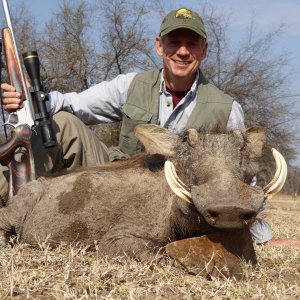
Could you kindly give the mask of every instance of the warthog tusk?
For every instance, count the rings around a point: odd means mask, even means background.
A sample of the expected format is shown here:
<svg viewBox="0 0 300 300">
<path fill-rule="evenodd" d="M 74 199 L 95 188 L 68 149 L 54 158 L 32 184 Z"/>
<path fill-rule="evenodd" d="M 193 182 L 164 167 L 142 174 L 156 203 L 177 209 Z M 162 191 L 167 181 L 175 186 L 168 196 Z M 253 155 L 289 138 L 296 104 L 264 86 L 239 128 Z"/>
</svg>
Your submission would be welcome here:
<svg viewBox="0 0 300 300">
<path fill-rule="evenodd" d="M 281 190 L 286 180 L 287 174 L 287 166 L 286 162 L 284 158 L 276 149 L 272 148 L 272 153 L 274 157 L 276 164 L 276 170 L 275 174 L 273 178 L 264 188 L 265 194 L 268 199 L 272 198 L 273 196 Z"/>
<path fill-rule="evenodd" d="M 166 161 L 164 167 L 165 176 L 168 183 L 172 191 L 178 196 L 182 199 L 190 203 L 191 203 L 191 196 L 190 192 L 187 191 L 187 187 L 178 177 L 173 163 L 169 161 Z"/>
</svg>

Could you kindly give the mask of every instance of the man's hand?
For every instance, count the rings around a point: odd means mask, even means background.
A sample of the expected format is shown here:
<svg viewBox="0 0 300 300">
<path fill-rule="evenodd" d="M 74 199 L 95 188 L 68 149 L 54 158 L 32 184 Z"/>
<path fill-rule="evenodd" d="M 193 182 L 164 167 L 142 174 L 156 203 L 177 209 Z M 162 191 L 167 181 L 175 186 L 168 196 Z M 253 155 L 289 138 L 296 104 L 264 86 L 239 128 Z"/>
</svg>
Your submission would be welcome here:
<svg viewBox="0 0 300 300">
<path fill-rule="evenodd" d="M 3 109 L 7 112 L 12 113 L 10 112 L 14 112 L 24 106 L 23 100 L 21 99 L 21 95 L 18 91 L 17 93 L 15 87 L 10 85 L 6 83 L 2 83 L 1 86 L 1 87 L 3 91 L 2 95 Z"/>
</svg>

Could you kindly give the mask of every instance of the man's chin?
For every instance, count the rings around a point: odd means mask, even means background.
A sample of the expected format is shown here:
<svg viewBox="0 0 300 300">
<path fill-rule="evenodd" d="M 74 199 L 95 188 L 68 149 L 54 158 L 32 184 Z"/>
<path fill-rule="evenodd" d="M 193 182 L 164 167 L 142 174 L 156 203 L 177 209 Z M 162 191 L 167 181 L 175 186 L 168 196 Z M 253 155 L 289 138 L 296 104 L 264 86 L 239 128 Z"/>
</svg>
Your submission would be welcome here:
<svg viewBox="0 0 300 300">
<path fill-rule="evenodd" d="M 172 68 L 172 72 L 174 75 L 175 76 L 183 77 L 186 76 L 191 73 L 191 70 L 189 68 L 185 67 L 186 68 L 182 67 L 174 67 L 176 68 Z"/>
<path fill-rule="evenodd" d="M 190 65 L 185 65 L 187 66 L 174 66 L 172 69 L 174 76 L 182 77 L 191 76 L 192 74 L 196 73 L 197 69 L 196 69 Z"/>
<path fill-rule="evenodd" d="M 186 70 L 184 71 L 180 70 L 179 72 L 178 70 L 175 72 L 173 72 L 173 76 L 179 79 L 181 79 L 191 77 L 192 73 L 190 70 Z"/>
</svg>

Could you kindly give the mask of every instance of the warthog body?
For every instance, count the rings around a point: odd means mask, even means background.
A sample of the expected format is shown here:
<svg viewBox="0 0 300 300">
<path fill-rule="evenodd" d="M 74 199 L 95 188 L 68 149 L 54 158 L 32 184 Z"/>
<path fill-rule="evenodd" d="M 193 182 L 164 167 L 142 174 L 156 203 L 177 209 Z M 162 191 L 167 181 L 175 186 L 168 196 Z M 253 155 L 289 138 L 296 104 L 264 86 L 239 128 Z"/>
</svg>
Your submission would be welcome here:
<svg viewBox="0 0 300 300">
<path fill-rule="evenodd" d="M 219 134 L 198 133 L 194 130 L 189 130 L 183 140 L 160 127 L 140 125 L 135 133 L 143 143 L 148 154 L 140 154 L 127 161 L 113 163 L 93 168 L 80 170 L 54 178 L 41 178 L 24 186 L 15 197 L 11 198 L 7 206 L 0 209 L 0 229 L 3 245 L 11 233 L 17 234 L 20 241 L 32 244 L 42 243 L 46 241 L 53 243 L 63 241 L 70 242 L 79 241 L 90 244 L 97 243 L 104 253 L 111 255 L 125 252 L 140 255 L 161 247 L 174 240 L 203 235 L 221 229 L 238 229 L 249 226 L 262 206 L 265 199 L 263 188 L 249 186 L 251 179 L 257 172 L 257 159 L 260 155 L 264 137 L 260 130 L 253 130 L 245 133 Z M 172 191 L 166 180 L 163 166 L 167 159 L 173 162 L 180 178 L 186 185 L 192 198 L 191 203 L 183 200 Z"/>
</svg>

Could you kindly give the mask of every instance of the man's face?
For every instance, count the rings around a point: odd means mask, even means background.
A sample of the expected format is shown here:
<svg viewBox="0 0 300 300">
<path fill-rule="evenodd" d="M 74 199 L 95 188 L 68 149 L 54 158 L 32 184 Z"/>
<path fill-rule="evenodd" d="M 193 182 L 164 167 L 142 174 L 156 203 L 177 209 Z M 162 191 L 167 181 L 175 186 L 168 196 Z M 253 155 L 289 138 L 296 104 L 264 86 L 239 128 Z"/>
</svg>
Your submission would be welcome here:
<svg viewBox="0 0 300 300">
<path fill-rule="evenodd" d="M 171 32 L 167 34 L 161 38 L 158 37 L 156 40 L 156 49 L 158 54 L 162 57 L 166 79 L 184 79 L 188 80 L 191 79 L 193 80 L 202 60 L 205 58 L 207 50 L 207 44 L 205 40 L 200 36 L 196 33 L 190 30 L 186 29 L 179 29 Z"/>
</svg>

